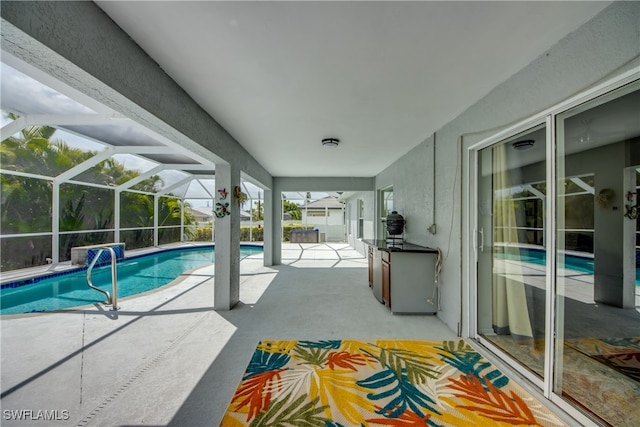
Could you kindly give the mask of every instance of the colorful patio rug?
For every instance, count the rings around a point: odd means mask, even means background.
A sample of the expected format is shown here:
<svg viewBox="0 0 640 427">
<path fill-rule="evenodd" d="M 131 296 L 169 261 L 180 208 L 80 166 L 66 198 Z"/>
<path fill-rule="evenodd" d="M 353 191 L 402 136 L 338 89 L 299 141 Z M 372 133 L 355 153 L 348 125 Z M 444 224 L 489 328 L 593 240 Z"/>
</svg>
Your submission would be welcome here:
<svg viewBox="0 0 640 427">
<path fill-rule="evenodd" d="M 636 381 L 640 382 L 640 337 L 633 337 L 631 338 L 588 338 L 565 340 L 566 345 L 585 355 L 610 367 Z"/>
<path fill-rule="evenodd" d="M 411 341 L 384 341 L 366 342 L 347 340 L 326 341 L 263 341 L 259 343 L 222 422 L 222 426 L 319 426 L 326 427 L 349 426 L 476 426 L 525 425 L 560 426 L 565 425 L 539 401 L 504 375 L 463 340 L 439 342 Z"/>
</svg>

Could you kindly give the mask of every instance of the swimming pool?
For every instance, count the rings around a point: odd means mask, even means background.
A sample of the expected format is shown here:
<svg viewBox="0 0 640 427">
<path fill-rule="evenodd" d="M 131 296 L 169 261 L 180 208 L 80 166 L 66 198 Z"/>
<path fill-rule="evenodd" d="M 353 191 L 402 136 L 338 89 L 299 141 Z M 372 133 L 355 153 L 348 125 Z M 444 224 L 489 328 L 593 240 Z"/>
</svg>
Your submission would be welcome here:
<svg viewBox="0 0 640 427">
<path fill-rule="evenodd" d="M 531 248 L 510 248 L 504 247 L 503 251 L 495 254 L 500 259 L 516 260 L 546 266 L 546 251 L 541 249 Z M 591 256 L 582 256 L 567 254 L 564 257 L 564 262 L 558 267 L 593 275 L 594 273 L 594 258 Z M 636 268 L 636 286 L 640 287 L 640 268 Z"/>
<path fill-rule="evenodd" d="M 88 288 L 86 278 L 86 266 L 63 273 L 2 285 L 0 292 L 0 314 L 4 315 L 51 311 L 104 302 L 105 298 L 103 294 Z M 156 289 L 172 282 L 179 276 L 186 271 L 213 263 L 215 258 L 213 245 L 190 248 L 178 248 L 127 258 L 117 264 L 118 286 L 118 299 Z M 111 292 L 111 277 L 110 264 L 93 269 L 92 280 L 95 286 Z M 241 245 L 240 252 L 241 258 L 264 251 L 261 246 Z"/>
</svg>

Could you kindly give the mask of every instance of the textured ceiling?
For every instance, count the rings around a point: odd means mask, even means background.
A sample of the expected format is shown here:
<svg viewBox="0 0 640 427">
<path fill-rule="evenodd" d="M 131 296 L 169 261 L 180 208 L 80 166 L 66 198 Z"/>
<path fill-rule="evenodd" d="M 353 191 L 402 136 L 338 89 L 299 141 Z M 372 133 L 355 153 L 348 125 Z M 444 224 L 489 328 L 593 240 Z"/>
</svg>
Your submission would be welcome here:
<svg viewBox="0 0 640 427">
<path fill-rule="evenodd" d="M 521 69 L 603 9 L 610 2 L 203 2 L 123 2 L 97 1 L 99 6 L 274 176 L 374 176 Z M 322 148 L 320 139 L 334 136 L 342 141 L 337 149 Z"/>
</svg>

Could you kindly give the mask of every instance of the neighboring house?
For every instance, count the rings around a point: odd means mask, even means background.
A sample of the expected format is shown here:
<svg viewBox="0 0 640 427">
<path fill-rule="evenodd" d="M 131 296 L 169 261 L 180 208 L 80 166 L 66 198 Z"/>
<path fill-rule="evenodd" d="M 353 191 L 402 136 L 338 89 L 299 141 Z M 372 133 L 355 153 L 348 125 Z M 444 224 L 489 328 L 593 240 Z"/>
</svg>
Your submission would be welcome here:
<svg viewBox="0 0 640 427">
<path fill-rule="evenodd" d="M 186 209 L 195 217 L 197 223 L 200 224 L 208 223 L 213 221 L 213 214 L 210 207 L 190 207 Z M 240 219 L 242 221 L 250 221 L 251 217 L 251 214 L 245 211 L 239 211 Z"/>
<path fill-rule="evenodd" d="M 240 221 L 243 222 L 247 222 L 251 221 L 251 214 L 248 212 L 244 211 L 240 210 L 242 211 L 239 211 Z"/>
<path fill-rule="evenodd" d="M 210 207 L 186 207 L 186 211 L 192 214 L 198 224 L 208 223 L 213 221 L 213 215 L 212 211 Z"/>
<path fill-rule="evenodd" d="M 326 197 L 326 198 L 310 202 L 299 207 L 301 214 L 301 220 L 302 224 L 313 225 L 317 228 L 327 241 L 343 241 L 345 238 L 345 218 L 344 203 L 332 197 Z"/>
<path fill-rule="evenodd" d="M 328 197 L 320 200 L 313 201 L 299 207 L 301 214 L 301 218 L 304 224 L 306 220 L 309 224 L 314 223 L 327 223 L 331 225 L 344 225 L 344 203 L 332 197 Z"/>
</svg>

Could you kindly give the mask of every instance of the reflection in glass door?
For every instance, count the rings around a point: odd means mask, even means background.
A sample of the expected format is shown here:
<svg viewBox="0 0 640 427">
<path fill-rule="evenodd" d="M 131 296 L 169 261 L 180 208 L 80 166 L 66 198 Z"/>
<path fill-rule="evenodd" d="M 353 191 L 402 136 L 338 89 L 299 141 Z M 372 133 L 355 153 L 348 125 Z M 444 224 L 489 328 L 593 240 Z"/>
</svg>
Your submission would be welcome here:
<svg viewBox="0 0 640 427">
<path fill-rule="evenodd" d="M 475 330 L 472 335 L 539 387 L 545 396 L 582 421 L 590 419 L 604 425 L 640 426 L 640 263 L 640 80 L 614 90 L 600 89 L 599 96 L 581 100 L 577 98 L 545 116 L 536 118 L 547 123 L 489 145 L 494 139 L 479 143 L 480 148 L 472 149 L 472 198 L 475 204 L 474 228 L 476 284 L 472 291 L 475 298 Z"/>
<path fill-rule="evenodd" d="M 640 86 L 636 83 L 576 107 L 557 116 L 556 203 L 557 238 L 556 267 L 556 342 L 554 392 L 608 424 L 619 426 L 640 426 L 640 313 L 636 310 L 638 289 L 637 272 L 639 261 L 636 235 L 638 220 L 633 206 L 637 205 L 638 169 L 640 161 Z"/>
<path fill-rule="evenodd" d="M 478 195 L 477 230 L 479 243 L 477 273 L 477 321 L 478 333 L 540 378 L 544 377 L 546 273 L 545 211 L 546 207 L 546 127 L 542 125 L 478 151 L 477 181 Z"/>
<path fill-rule="evenodd" d="M 637 249 L 640 248 L 640 207 L 638 207 L 640 196 L 640 166 L 635 168 L 636 183 L 635 190 L 635 205 L 631 203 L 631 199 L 625 207 L 625 210 L 630 209 L 628 216 L 632 218 L 635 214 L 636 218 L 635 246 L 636 248 L 635 254 L 636 262 L 635 260 L 636 273 L 635 302 L 636 310 L 640 312 L 640 250 Z M 635 206 L 635 212 L 632 209 Z"/>
<path fill-rule="evenodd" d="M 393 199 L 393 187 L 388 187 L 379 191 L 379 212 L 378 235 L 378 239 L 384 240 L 387 238 L 386 225 L 386 219 L 389 214 L 394 210 Z"/>
</svg>

